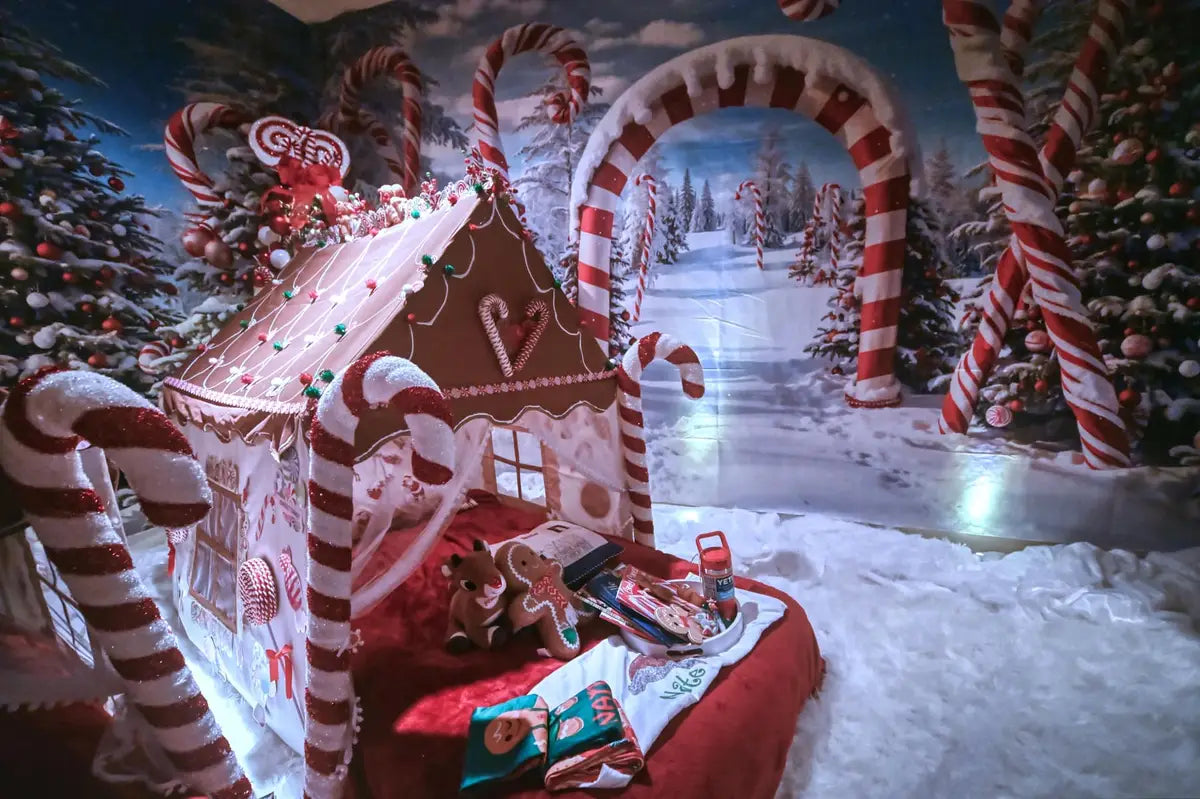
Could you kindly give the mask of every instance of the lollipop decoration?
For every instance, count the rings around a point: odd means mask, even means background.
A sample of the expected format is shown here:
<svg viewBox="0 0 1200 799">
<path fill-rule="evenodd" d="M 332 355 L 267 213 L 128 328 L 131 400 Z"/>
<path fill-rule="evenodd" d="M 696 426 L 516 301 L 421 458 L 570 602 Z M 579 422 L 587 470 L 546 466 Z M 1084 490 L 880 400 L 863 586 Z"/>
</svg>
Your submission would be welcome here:
<svg viewBox="0 0 1200 799">
<path fill-rule="evenodd" d="M 291 209 L 287 221 L 293 231 L 300 231 L 308 225 L 314 205 L 319 206 L 328 225 L 337 219 L 337 199 L 346 197 L 340 183 L 350 166 L 350 156 L 346 144 L 334 134 L 298 125 L 280 116 L 267 116 L 251 124 L 249 139 L 251 149 L 262 163 L 276 170 L 282 185 L 268 190 L 261 199 L 264 207 L 272 200 L 278 200 Z"/>
</svg>

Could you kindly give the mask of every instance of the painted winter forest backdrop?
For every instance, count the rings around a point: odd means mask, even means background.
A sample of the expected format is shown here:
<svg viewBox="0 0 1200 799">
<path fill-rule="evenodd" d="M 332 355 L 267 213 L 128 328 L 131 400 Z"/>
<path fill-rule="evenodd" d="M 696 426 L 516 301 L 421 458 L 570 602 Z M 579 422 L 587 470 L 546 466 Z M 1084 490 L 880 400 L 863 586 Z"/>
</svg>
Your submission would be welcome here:
<svg viewBox="0 0 1200 799">
<path fill-rule="evenodd" d="M 423 154 L 426 168 L 442 181 L 459 176 L 471 133 L 471 79 L 482 50 L 508 26 L 537 19 L 577 31 L 591 60 L 592 101 L 571 127 L 551 124 L 543 101 L 561 85 L 561 71 L 527 55 L 506 64 L 497 86 L 501 133 L 538 247 L 556 270 L 565 254 L 570 180 L 591 131 L 617 96 L 646 71 L 688 50 L 735 36 L 782 32 L 832 42 L 864 58 L 893 83 L 922 144 L 926 191 L 910 212 L 898 374 L 910 393 L 903 410 L 875 417 L 843 408 L 840 388 L 854 374 L 858 321 L 854 282 L 864 227 L 855 171 L 845 150 L 819 126 L 793 113 L 731 108 L 671 128 L 637 166 L 657 179 L 658 216 L 642 320 L 629 317 L 647 200 L 644 188 L 627 188 L 617 244 L 618 343 L 651 329 L 671 330 L 696 347 L 709 372 L 710 394 L 702 405 L 684 409 L 665 378 L 647 392 L 647 408 L 673 421 L 656 433 L 670 452 L 728 463 L 762 457 L 769 441 L 782 452 L 827 447 L 830 461 L 852 459 L 905 473 L 885 460 L 894 442 L 948 452 L 956 446 L 930 433 L 939 394 L 979 322 L 973 306 L 1009 235 L 990 182 L 967 94 L 957 77 L 937 5 L 921 0 L 857 0 L 845 12 L 803 26 L 787 21 L 771 0 L 684 0 L 602 6 L 580 0 L 399 0 L 307 27 L 264 1 L 98 3 L 18 0 L 7 5 L 29 39 L 9 33 L 0 62 L 29 65 L 18 76 L 30 89 L 56 87 L 62 95 L 37 90 L 41 111 L 26 109 L 26 122 L 60 118 L 81 137 L 100 135 L 78 151 L 105 155 L 90 176 L 120 175 L 125 206 L 109 210 L 146 226 L 121 243 L 110 227 L 89 234 L 137 261 L 145 290 L 156 280 L 176 285 L 138 310 L 121 300 L 123 271 L 81 287 L 25 247 L 21 282 L 0 273 L 6 319 L 0 365 L 6 384 L 34 357 L 86 363 L 148 388 L 152 379 L 138 372 L 127 348 L 158 339 L 180 360 L 262 279 L 260 264 L 236 256 L 258 247 L 239 198 L 269 178 L 232 136 L 206 136 L 198 156 L 235 200 L 220 215 L 236 267 L 227 271 L 188 254 L 179 243 L 190 198 L 166 165 L 161 142 L 165 119 L 186 101 L 210 100 L 312 123 L 334 103 L 344 66 L 371 46 L 396 43 L 409 50 L 426 79 Z M 1060 203 L 1087 303 L 1143 464 L 1200 464 L 1200 280 L 1197 276 L 1197 180 L 1200 161 L 1196 44 L 1176 34 L 1197 9 L 1194 1 L 1140 2 L 1103 107 Z M 1036 304 L 1023 309 L 978 409 L 976 446 L 1041 455 L 1078 449 L 1078 440 Z M 1036 131 L 1043 131 L 1081 40 L 1092 4 L 1053 0 L 1045 13 L 1025 72 Z M 805 241 L 817 191 L 828 182 L 843 187 L 837 209 L 844 234 L 831 242 L 824 224 Z M 54 213 L 82 190 L 95 195 L 104 186 L 46 178 L 53 194 L 13 184 L 12 169 L 0 177 Z M 765 211 L 765 270 L 755 267 L 752 205 L 734 194 L 747 177 L 761 189 Z M 364 187 L 393 181 L 368 141 L 351 140 L 355 178 Z M 400 136 L 400 93 L 378 81 L 363 101 Z M 58 136 L 55 143 L 18 140 L 24 151 L 63 149 L 67 172 L 86 168 L 88 155 L 72 155 Z M 15 259 L 21 227 L 10 220 L 0 257 Z M 1011 425 L 995 430 L 983 422 L 988 407 L 1011 413 Z M 35 308 L 12 291 L 32 285 L 49 299 Z M 43 44 L 83 69 L 55 67 Z M 93 124 L 66 107 L 77 108 L 114 123 Z M 789 509 L 796 503 L 774 497 L 757 502 Z M 114 328 L 132 343 L 116 346 Z"/>
</svg>

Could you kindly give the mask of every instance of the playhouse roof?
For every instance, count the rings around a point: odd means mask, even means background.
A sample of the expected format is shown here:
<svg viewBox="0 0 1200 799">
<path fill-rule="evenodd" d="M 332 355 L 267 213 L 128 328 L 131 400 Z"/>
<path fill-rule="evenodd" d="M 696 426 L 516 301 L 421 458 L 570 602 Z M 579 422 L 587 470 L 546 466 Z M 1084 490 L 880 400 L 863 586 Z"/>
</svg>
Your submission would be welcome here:
<svg viewBox="0 0 1200 799">
<path fill-rule="evenodd" d="M 293 442 L 307 402 L 306 385 L 323 388 L 325 371 L 336 373 L 365 353 L 384 350 L 414 361 L 438 383 L 449 398 L 458 424 L 481 414 L 504 424 L 532 406 L 558 417 L 583 402 L 601 411 L 615 400 L 616 382 L 605 355 L 591 337 L 580 330 L 576 311 L 559 289 L 509 204 L 471 195 L 383 231 L 376 236 L 299 252 L 271 285 L 263 289 L 164 384 L 163 407 L 183 422 L 206 427 L 225 440 L 235 435 L 249 442 L 266 437 L 281 451 Z M 480 317 L 480 299 L 494 293 L 506 302 L 515 323 L 530 303 L 540 299 L 547 308 L 548 321 L 526 364 L 510 377 L 505 377 Z M 362 418 L 358 446 L 361 456 L 397 432 L 400 420 L 383 412 Z"/>
</svg>

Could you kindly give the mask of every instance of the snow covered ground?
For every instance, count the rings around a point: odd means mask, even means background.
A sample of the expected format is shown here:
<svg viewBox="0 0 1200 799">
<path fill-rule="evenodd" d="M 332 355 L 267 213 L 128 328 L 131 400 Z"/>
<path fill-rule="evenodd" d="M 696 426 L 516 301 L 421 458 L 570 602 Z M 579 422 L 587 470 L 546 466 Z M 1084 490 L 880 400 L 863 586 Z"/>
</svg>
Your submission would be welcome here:
<svg viewBox="0 0 1200 799">
<path fill-rule="evenodd" d="M 694 535 L 715 528 L 727 532 L 738 572 L 785 590 L 805 607 L 829 667 L 823 693 L 808 704 L 799 721 L 779 799 L 959 799 L 963 797 L 1200 796 L 1200 634 L 1200 549 L 1138 558 L 1126 552 L 1105 552 L 1087 544 L 1033 548 L 1010 555 L 977 555 L 956 544 L 814 515 L 788 519 L 740 510 L 660 506 L 655 507 L 659 547 L 686 559 L 694 556 Z M 197 678 L 261 794 L 274 789 L 277 799 L 296 798 L 300 761 L 271 733 L 259 727 L 232 688 L 202 671 Z M 140 572 L 152 582 L 173 625 L 162 531 L 150 530 L 130 537 Z M 205 661 L 185 639 L 180 643 L 191 664 Z"/>
<path fill-rule="evenodd" d="M 966 436 L 942 436 L 937 431 L 941 396 L 907 396 L 901 408 L 874 410 L 850 409 L 842 399 L 846 378 L 828 375 L 828 362 L 814 360 L 802 350 L 813 339 L 831 289 L 800 287 L 786 277 L 794 248 L 767 251 L 765 271 L 755 268 L 753 248 L 730 244 L 728 231 L 690 234 L 691 250 L 676 264 L 659 268 L 643 304 L 643 320 L 633 328 L 637 336 L 655 330 L 672 333 L 695 348 L 706 370 L 707 395 L 695 403 L 684 398 L 671 366 L 656 363 L 646 371 L 644 394 L 654 496 L 661 501 L 788 512 L 818 512 L 901 527 L 913 527 L 1052 542 L 1085 541 L 1137 550 L 1168 549 L 1200 544 L 1200 469 L 1138 469 L 1100 474 L 1086 468 L 1076 453 L 1015 444 L 983 429 Z"/>
</svg>

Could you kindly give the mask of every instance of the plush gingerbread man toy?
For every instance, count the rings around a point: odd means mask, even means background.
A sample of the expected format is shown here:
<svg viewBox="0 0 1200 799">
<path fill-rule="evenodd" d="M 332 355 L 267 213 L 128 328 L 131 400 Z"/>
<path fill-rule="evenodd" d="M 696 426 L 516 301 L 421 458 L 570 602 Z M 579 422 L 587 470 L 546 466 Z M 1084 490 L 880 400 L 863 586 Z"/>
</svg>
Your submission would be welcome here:
<svg viewBox="0 0 1200 799">
<path fill-rule="evenodd" d="M 507 611 L 515 631 L 535 624 L 548 655 L 564 660 L 571 659 L 580 652 L 580 639 L 577 629 L 578 617 L 573 605 L 573 593 L 563 584 L 561 563 L 543 557 L 523 543 L 511 541 L 502 545 L 496 552 L 496 564 L 513 594 Z"/>
</svg>

